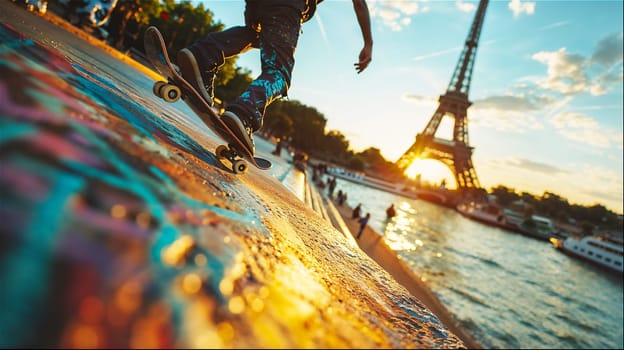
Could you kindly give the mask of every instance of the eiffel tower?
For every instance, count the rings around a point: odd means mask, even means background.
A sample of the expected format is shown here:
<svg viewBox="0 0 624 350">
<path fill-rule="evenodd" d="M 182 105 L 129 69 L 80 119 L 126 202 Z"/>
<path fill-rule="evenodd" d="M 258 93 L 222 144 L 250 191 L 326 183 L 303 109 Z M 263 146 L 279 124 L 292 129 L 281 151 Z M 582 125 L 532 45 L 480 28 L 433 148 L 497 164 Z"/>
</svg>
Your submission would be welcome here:
<svg viewBox="0 0 624 350">
<path fill-rule="evenodd" d="M 481 188 L 471 158 L 473 147 L 469 147 L 467 109 L 472 104 L 468 99 L 468 95 L 476 53 L 477 45 L 483 22 L 488 0 L 481 0 L 464 47 L 445 95 L 439 96 L 439 105 L 436 111 L 422 132 L 417 134 L 415 143 L 395 162 L 399 168 L 403 170 L 407 169 L 416 158 L 438 160 L 447 166 L 455 176 L 458 193 L 465 194 Z M 453 139 L 451 140 L 435 137 L 441 122 L 446 115 L 454 120 Z"/>
</svg>

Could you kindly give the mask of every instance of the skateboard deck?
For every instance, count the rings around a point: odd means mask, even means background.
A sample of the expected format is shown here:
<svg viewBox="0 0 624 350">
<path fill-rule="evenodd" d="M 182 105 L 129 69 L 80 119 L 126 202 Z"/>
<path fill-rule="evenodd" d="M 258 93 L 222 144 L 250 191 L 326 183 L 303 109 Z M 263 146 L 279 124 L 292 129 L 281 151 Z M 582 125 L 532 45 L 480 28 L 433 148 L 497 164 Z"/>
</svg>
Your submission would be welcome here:
<svg viewBox="0 0 624 350">
<path fill-rule="evenodd" d="M 219 145 L 214 152 L 218 158 L 227 158 L 232 164 L 233 173 L 244 173 L 248 170 L 246 160 L 259 169 L 266 170 L 272 167 L 272 163 L 268 160 L 254 156 L 252 152 L 240 141 L 221 119 L 218 111 L 207 103 L 195 89 L 180 74 L 170 60 L 164 40 L 157 27 L 151 26 L 145 31 L 144 44 L 147 56 L 150 62 L 159 73 L 168 79 L 168 81 L 155 81 L 153 88 L 153 93 L 164 100 L 172 103 L 181 98 L 197 115 L 207 126 L 229 145 Z"/>
</svg>

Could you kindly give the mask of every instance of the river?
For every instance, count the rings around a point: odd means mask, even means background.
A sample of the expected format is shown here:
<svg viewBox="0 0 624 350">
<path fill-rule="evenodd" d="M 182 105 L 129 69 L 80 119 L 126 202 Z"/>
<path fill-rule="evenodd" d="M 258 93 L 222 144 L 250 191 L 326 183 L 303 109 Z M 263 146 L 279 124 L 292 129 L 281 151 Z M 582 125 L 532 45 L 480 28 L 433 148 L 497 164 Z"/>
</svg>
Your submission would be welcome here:
<svg viewBox="0 0 624 350">
<path fill-rule="evenodd" d="M 382 235 L 387 243 L 419 276 L 464 327 L 487 348 L 623 348 L 623 285 L 622 276 L 568 256 L 557 250 L 549 243 L 488 226 L 465 218 L 456 211 L 421 200 L 410 199 L 338 179 L 334 195 L 341 189 L 348 194 L 347 203 L 351 208 L 362 202 L 362 213 L 371 212 L 370 226 Z M 387 221 L 385 210 L 393 202 L 398 215 Z"/>
</svg>

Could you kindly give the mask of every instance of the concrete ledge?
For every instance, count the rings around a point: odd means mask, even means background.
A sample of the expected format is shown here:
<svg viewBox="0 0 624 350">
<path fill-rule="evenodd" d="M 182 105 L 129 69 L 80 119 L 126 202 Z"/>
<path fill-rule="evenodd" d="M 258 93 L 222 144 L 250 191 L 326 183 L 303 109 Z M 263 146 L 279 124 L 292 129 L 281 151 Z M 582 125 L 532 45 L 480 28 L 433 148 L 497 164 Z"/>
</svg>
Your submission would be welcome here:
<svg viewBox="0 0 624 350">
<path fill-rule="evenodd" d="M 279 177 L 279 181 L 288 189 L 292 192 L 302 201 L 308 205 L 308 193 L 306 175 L 298 170 L 293 166 L 291 165 L 285 173 Z"/>
<path fill-rule="evenodd" d="M 336 228 L 349 240 L 352 245 L 357 246 L 357 242 L 355 240 L 351 231 L 338 210 L 334 205 L 328 198 L 324 198 L 324 202 L 327 209 L 331 216 L 332 225 Z"/>
</svg>

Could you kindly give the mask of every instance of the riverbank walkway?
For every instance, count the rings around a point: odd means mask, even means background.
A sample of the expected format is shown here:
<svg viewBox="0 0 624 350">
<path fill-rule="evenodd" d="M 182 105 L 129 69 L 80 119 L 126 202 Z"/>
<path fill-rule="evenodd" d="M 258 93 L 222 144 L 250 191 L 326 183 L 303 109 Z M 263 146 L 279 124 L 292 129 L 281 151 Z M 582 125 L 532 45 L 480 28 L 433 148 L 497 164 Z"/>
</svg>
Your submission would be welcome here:
<svg viewBox="0 0 624 350">
<path fill-rule="evenodd" d="M 354 238 L 359 229 L 359 221 L 351 219 L 352 209 L 344 203 L 341 207 L 311 180 L 312 174 L 306 173 L 304 177 L 299 177 L 300 184 L 293 186 L 298 189 L 298 197 L 303 201 L 320 216 L 333 226 L 353 244 L 357 246 L 392 276 L 413 295 L 417 298 L 439 318 L 445 326 L 460 338 L 469 349 L 482 349 L 483 347 L 476 339 L 458 324 L 453 316 L 448 310 L 429 289 L 421 279 L 385 242 L 381 234 L 367 225 L 359 240 Z M 293 172 L 297 171 L 293 166 Z"/>
</svg>

